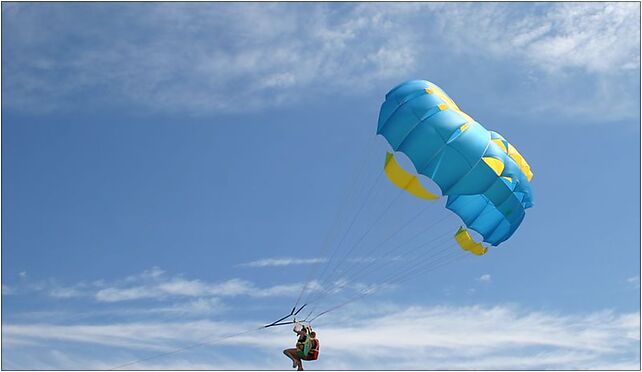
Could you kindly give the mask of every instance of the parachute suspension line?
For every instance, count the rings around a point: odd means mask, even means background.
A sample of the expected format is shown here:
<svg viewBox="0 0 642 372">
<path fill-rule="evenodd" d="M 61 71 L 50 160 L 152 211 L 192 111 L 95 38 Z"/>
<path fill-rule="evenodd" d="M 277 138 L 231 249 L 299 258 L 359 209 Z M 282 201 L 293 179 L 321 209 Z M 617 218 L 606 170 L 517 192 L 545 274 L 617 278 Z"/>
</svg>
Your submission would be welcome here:
<svg viewBox="0 0 642 372">
<path fill-rule="evenodd" d="M 390 284 L 398 281 L 403 278 L 410 277 L 419 272 L 421 272 L 427 268 L 436 267 L 440 267 L 442 263 L 449 262 L 450 257 L 451 258 L 462 255 L 463 256 L 462 252 L 452 249 L 457 246 L 454 244 L 449 244 L 444 246 L 439 250 L 423 260 L 418 260 L 404 270 L 389 277 L 384 283 Z"/>
<path fill-rule="evenodd" d="M 420 274 L 434 271 L 455 261 L 459 258 L 465 257 L 465 254 L 455 252 L 444 255 L 424 266 L 425 262 L 414 265 L 414 269 L 408 270 L 407 272 L 392 276 L 387 280 L 376 286 L 371 287 L 354 297 L 315 316 L 311 319 L 315 319 L 320 316 L 349 304 L 350 303 L 359 300 L 367 295 L 377 292 L 378 288 L 384 288 L 390 285 L 398 285 Z M 438 255 L 450 249 L 453 246 L 447 246 L 438 253 Z M 454 257 L 456 259 L 450 259 Z"/>
<path fill-rule="evenodd" d="M 363 240 L 386 214 L 386 213 L 394 204 L 404 191 L 400 189 L 397 194 L 390 202 L 383 211 L 380 213 L 376 219 L 369 227 L 360 237 L 356 243 L 352 245 L 344 255 L 337 265 L 333 268 L 329 275 L 322 282 L 321 287 L 323 288 L 332 278 L 334 274 L 347 260 L 351 252 L 363 242 Z"/>
<path fill-rule="evenodd" d="M 437 237 L 428 242 L 422 244 L 413 248 L 414 249 L 429 247 L 421 252 L 419 255 L 407 261 L 410 267 L 414 267 L 417 263 L 422 264 L 429 263 L 434 258 L 438 256 L 445 251 L 445 248 L 435 253 L 434 251 L 445 242 L 440 242 L 431 246 L 429 243 L 433 243 L 439 240 L 444 240 Z M 384 272 L 385 269 L 395 262 L 394 260 L 388 260 L 383 266 L 374 268 L 368 272 L 357 275 L 344 279 L 343 282 L 326 291 L 326 294 L 333 294 L 338 292 L 342 289 L 353 283 L 366 277 L 373 272 Z M 321 297 L 309 302 L 311 304 L 318 301 L 314 308 L 318 307 L 320 301 L 328 295 L 325 295 Z M 396 275 L 397 272 L 406 270 L 407 265 L 401 267 L 390 273 L 390 275 Z M 425 255 L 430 252 L 432 254 Z"/>
<path fill-rule="evenodd" d="M 384 281 L 379 284 L 375 284 L 371 285 L 368 289 L 363 290 L 360 292 L 373 290 L 379 287 L 384 287 L 387 285 L 387 281 Z M 319 306 L 322 302 L 317 302 L 319 303 L 315 304 L 308 314 L 304 320 L 305 322 Z M 349 282 L 344 282 L 340 287 L 336 288 L 336 291 L 338 291 L 350 284 Z M 443 254 L 443 251 L 439 252 Z M 440 257 L 438 258 L 442 258 L 444 257 Z M 359 295 L 356 296 L 359 297 Z M 437 261 L 436 259 L 435 262 Z M 397 275 L 399 274 L 394 274 Z M 311 302 L 312 303 L 315 301 Z"/>
<path fill-rule="evenodd" d="M 428 204 L 412 217 L 401 225 L 396 231 L 388 236 L 382 241 L 373 248 L 373 252 L 374 251 L 382 247 L 389 241 L 402 231 L 418 218 L 421 215 L 428 210 L 431 206 L 435 205 L 435 203 L 428 203 Z"/>
<path fill-rule="evenodd" d="M 322 256 L 330 245 L 332 238 L 338 230 L 340 218 L 347 209 L 348 203 L 360 188 L 356 187 L 360 184 L 358 180 L 364 181 L 368 172 L 366 166 L 369 160 L 370 156 L 368 149 L 375 142 L 376 136 L 370 136 L 370 138 L 363 146 L 359 152 L 363 154 L 362 158 L 357 163 L 356 161 L 354 171 L 350 173 L 353 175 L 350 186 L 346 190 L 342 198 L 343 202 L 337 213 L 331 226 L 327 233 L 319 250 L 318 257 L 322 257 Z M 319 267 L 320 262 L 316 262 L 308 272 L 306 280 L 299 293 L 294 306 L 296 308 L 299 304 L 302 297 L 307 290 Z"/>
<path fill-rule="evenodd" d="M 357 273 L 347 278 L 333 287 L 328 289 L 322 286 L 323 293 L 313 299 L 306 302 L 309 305 L 314 304 L 309 313 L 307 319 L 311 315 L 327 296 L 337 293 L 337 292 L 356 281 L 365 277 L 375 271 L 380 272 L 394 262 L 393 260 L 389 260 L 382 267 L 376 267 L 364 274 L 365 268 L 363 268 Z M 417 262 L 424 263 L 428 262 L 434 255 L 425 256 L 426 253 L 431 252 L 443 243 L 441 242 L 435 245 L 429 245 L 430 243 L 434 243 L 446 237 L 450 238 L 451 231 L 447 231 L 432 239 L 415 246 L 411 246 L 411 249 L 406 249 L 404 254 L 408 254 L 413 250 L 417 250 L 421 248 L 429 247 L 428 249 L 422 250 L 421 255 L 415 259 L 409 260 L 412 267 L 415 267 L 412 264 Z M 371 261 L 367 266 L 371 268 L 375 261 Z"/>
<path fill-rule="evenodd" d="M 407 247 L 409 243 L 416 239 L 420 235 L 430 230 L 444 221 L 449 217 L 446 215 L 434 223 L 427 226 L 427 228 L 421 230 L 410 238 L 401 243 L 396 245 L 379 259 L 381 260 L 387 258 L 395 251 L 403 247 Z M 350 280 L 352 281 L 357 279 L 365 271 L 372 267 L 371 271 L 379 268 L 377 267 L 372 268 L 377 262 L 374 260 L 369 262 L 366 266 L 361 268 L 356 274 L 351 275 Z M 402 250 L 403 254 L 409 253 L 412 249 L 424 247 L 426 245 L 435 241 L 441 237 L 450 234 L 450 230 L 432 239 L 420 244 L 419 246 L 412 246 L 412 248 Z M 323 293 L 316 295 L 318 296 L 305 302 L 310 304 L 320 301 L 333 292 L 327 290 L 322 286 Z M 345 287 L 345 284 L 340 287 L 341 288 Z M 389 265 L 392 262 L 388 262 Z M 327 285 L 327 282 L 323 283 Z"/>
<path fill-rule="evenodd" d="M 381 284 L 380 287 L 393 284 L 399 284 L 411 278 L 414 274 L 433 271 L 439 268 L 451 263 L 468 255 L 460 253 L 453 255 L 452 253 L 441 258 L 452 258 L 454 255 L 454 259 L 444 260 L 441 262 L 432 262 L 433 266 L 423 267 L 419 267 L 425 271 L 414 270 L 404 274 L 411 274 L 413 275 L 400 276 L 402 277 L 397 276 Z M 310 318 L 310 314 L 305 320 L 310 323 L 320 317 L 326 314 L 336 310 L 361 299 L 366 296 L 376 292 L 376 289 L 371 287 L 363 291 L 357 295 L 341 303 L 321 312 Z M 453 246 L 446 246 L 445 250 Z"/>
<path fill-rule="evenodd" d="M 116 370 L 143 362 L 169 355 L 174 354 L 190 349 L 209 344 L 211 344 L 235 337 L 241 336 L 249 333 L 259 331 L 266 328 L 260 327 L 222 336 L 212 340 L 213 336 L 209 336 L 203 339 L 203 341 L 196 343 L 180 348 L 152 355 L 148 357 L 128 362 L 109 369 L 110 370 Z"/>
<path fill-rule="evenodd" d="M 338 309 L 358 300 L 373 292 L 368 290 L 363 292 L 357 296 L 354 297 L 350 299 L 349 300 L 339 304 L 319 313 L 306 322 L 311 323 L 315 320 L 321 316 Z"/>
<path fill-rule="evenodd" d="M 402 224 L 400 226 L 396 231 L 389 235 L 374 248 L 370 251 L 372 253 L 385 245 L 389 241 L 402 231 L 418 218 L 421 215 L 428 210 L 432 206 L 436 204 L 432 203 L 426 203 L 428 204 L 419 211 L 419 212 Z M 372 266 L 377 260 L 371 260 L 367 266 Z"/>
<path fill-rule="evenodd" d="M 445 242 L 442 242 L 444 237 L 450 238 L 451 231 L 448 231 L 430 240 L 415 246 L 412 246 L 404 250 L 401 256 L 407 256 L 412 252 L 421 251 L 421 255 L 425 257 L 425 254 L 431 252 Z M 362 279 L 375 272 L 382 272 L 396 261 L 391 258 L 386 261 L 380 266 L 373 267 L 376 261 L 372 261 L 360 269 L 352 275 L 344 279 L 344 281 L 350 283 Z M 382 261 L 389 257 L 392 251 L 390 251 L 385 255 L 378 260 Z M 340 287 L 332 289 L 333 290 L 344 288 L 347 284 Z M 408 261 L 411 262 L 417 262 L 416 258 Z"/>
<path fill-rule="evenodd" d="M 334 248 L 323 269 L 321 273 L 318 277 L 323 277 L 327 270 L 331 262 L 333 262 L 334 258 L 336 254 L 348 235 L 354 225 L 355 222 L 363 210 L 365 206 L 369 200 L 371 196 L 372 192 L 381 179 L 383 174 L 383 170 L 381 170 L 378 175 L 376 181 L 372 183 L 367 192 L 367 195 L 359 207 L 356 214 L 355 214 L 350 223 L 347 230 L 344 233 L 340 241 Z M 309 282 L 315 278 L 309 278 Z"/>
<path fill-rule="evenodd" d="M 439 225 L 450 217 L 449 215 L 444 215 L 444 216 L 435 222 L 431 224 L 430 224 L 424 229 L 419 231 L 413 235 L 413 236 L 406 240 L 402 243 L 396 245 L 393 249 L 400 248 L 398 247 L 404 246 L 412 241 L 422 234 L 431 230 L 436 226 Z"/>
<path fill-rule="evenodd" d="M 466 252 L 461 251 L 461 252 L 456 251 L 450 254 L 444 258 L 447 258 L 438 266 L 445 266 L 451 263 L 457 262 L 472 256 L 471 254 Z M 413 277 L 424 274 L 426 270 L 424 267 L 417 267 L 416 269 L 408 273 L 403 275 L 399 280 L 399 282 L 403 282 Z M 457 248 L 454 244 L 451 248 Z"/>
<path fill-rule="evenodd" d="M 401 250 L 402 247 L 407 247 L 407 244 L 419 235 L 428 231 L 433 227 L 444 221 L 449 216 L 446 216 L 435 223 L 428 226 L 428 228 L 422 230 L 410 239 L 401 244 L 397 244 L 392 248 L 388 250 L 380 257 L 372 260 L 365 266 L 361 268 L 353 274 L 346 280 L 352 281 L 357 279 L 365 273 L 369 274 L 374 270 L 378 271 L 393 262 L 390 260 L 382 266 L 377 267 L 373 267 L 377 261 L 382 261 L 389 257 L 398 250 L 403 252 L 402 255 L 405 255 L 409 253 L 414 249 L 423 247 L 438 240 L 446 235 L 450 235 L 450 230 L 434 238 L 409 249 Z M 383 243 L 374 248 L 377 249 L 383 245 Z M 402 231 L 405 227 L 396 232 Z M 368 269 L 372 269 L 369 272 Z"/>
</svg>

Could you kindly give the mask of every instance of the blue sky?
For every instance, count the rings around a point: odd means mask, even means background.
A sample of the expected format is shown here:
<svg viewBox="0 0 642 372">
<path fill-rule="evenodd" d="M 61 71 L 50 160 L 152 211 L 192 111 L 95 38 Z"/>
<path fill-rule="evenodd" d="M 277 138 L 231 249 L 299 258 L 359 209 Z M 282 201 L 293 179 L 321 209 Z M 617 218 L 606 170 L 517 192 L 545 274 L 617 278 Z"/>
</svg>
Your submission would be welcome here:
<svg viewBox="0 0 642 372">
<path fill-rule="evenodd" d="M 404 283 L 387 286 L 314 322 L 322 342 L 322 358 L 306 366 L 311 369 L 640 369 L 640 9 L 638 3 L 144 3 L 2 3 L 2 302 L 2 365 L 4 369 L 103 369 L 184 347 L 204 339 L 220 341 L 130 366 L 139 369 L 289 369 L 281 350 L 295 342 L 289 328 L 276 328 L 222 340 L 217 337 L 255 327 L 288 312 L 313 266 L 322 269 L 343 235 L 347 237 L 337 256 L 350 253 L 344 267 L 355 270 L 370 257 L 381 258 L 371 276 L 354 278 L 348 270 L 329 278 L 341 292 L 324 298 L 318 309 L 329 308 L 426 254 L 419 247 L 385 262 L 374 248 L 401 227 L 408 226 L 390 241 L 391 246 L 442 220 L 408 247 L 456 232 L 459 222 L 439 201 L 405 226 L 425 205 L 377 178 L 387 146 L 374 137 L 379 107 L 387 91 L 406 79 L 427 79 L 439 85 L 468 113 L 487 128 L 501 133 L 519 149 L 534 170 L 535 204 L 514 236 L 482 258 L 467 257 L 440 268 L 419 273 Z M 304 300 L 316 298 L 323 277 L 313 282 Z M 365 199 L 365 206 L 351 230 L 347 228 Z"/>
</svg>

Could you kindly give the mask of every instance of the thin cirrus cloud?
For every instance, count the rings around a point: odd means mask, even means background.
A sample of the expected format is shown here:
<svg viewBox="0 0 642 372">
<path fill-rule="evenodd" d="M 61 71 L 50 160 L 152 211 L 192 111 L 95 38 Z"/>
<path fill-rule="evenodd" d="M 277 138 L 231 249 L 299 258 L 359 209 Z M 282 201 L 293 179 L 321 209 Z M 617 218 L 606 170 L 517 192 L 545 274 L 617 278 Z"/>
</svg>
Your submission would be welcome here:
<svg viewBox="0 0 642 372">
<path fill-rule="evenodd" d="M 43 293 L 52 298 L 59 299 L 84 298 L 92 298 L 99 302 L 116 302 L 149 299 L 186 298 L 215 297 L 233 297 L 242 296 L 258 298 L 267 298 L 275 296 L 292 296 L 299 292 L 303 284 L 299 283 L 276 284 L 271 286 L 259 286 L 248 280 L 234 278 L 222 281 L 210 282 L 197 279 L 187 279 L 181 276 L 169 276 L 157 266 L 138 274 L 128 276 L 122 279 L 110 281 L 101 280 L 90 282 L 81 282 L 71 285 L 61 285 L 55 280 L 28 282 L 23 282 L 10 286 L 3 284 L 3 295 L 29 295 Z M 315 291 L 320 289 L 319 284 L 312 281 L 308 286 L 308 290 Z"/>
<path fill-rule="evenodd" d="M 306 265 L 322 263 L 327 262 L 327 259 L 323 258 L 297 259 L 298 258 L 267 258 L 244 263 L 237 266 L 246 267 L 277 267 L 299 265 Z"/>
<path fill-rule="evenodd" d="M 461 84 L 495 86 L 503 79 L 517 79 L 516 87 L 496 93 L 498 99 L 512 103 L 516 88 L 525 101 L 546 93 L 550 103 L 537 105 L 541 111 L 563 108 L 571 115 L 589 116 L 596 102 L 609 102 L 611 118 L 632 117 L 630 110 L 637 104 L 637 85 L 630 82 L 639 71 L 639 3 L 501 4 L 428 3 L 298 4 L 181 4 L 165 3 L 112 5 L 66 4 L 41 5 L 3 4 L 3 11 L 10 15 L 5 23 L 6 80 L 3 86 L 7 107 L 25 110 L 72 109 L 79 98 L 93 105 L 128 105 L 154 111 L 172 111 L 194 114 L 256 110 L 315 100 L 322 96 L 360 97 L 372 91 L 383 91 L 402 80 L 415 77 L 434 78 L 461 74 Z M 480 66 L 506 72 L 498 75 L 475 70 Z M 533 106 L 517 101 L 521 110 Z M 115 11 L 122 17 L 110 17 Z"/>
<path fill-rule="evenodd" d="M 444 7 L 445 13 L 442 20 L 447 20 L 447 27 L 457 32 L 446 33 L 454 40 L 459 41 L 453 46 L 465 53 L 476 53 L 481 48 L 486 52 L 497 57 L 518 57 L 526 63 L 550 72 L 559 72 L 565 69 L 578 68 L 589 72 L 611 74 L 638 69 L 640 65 L 639 49 L 640 31 L 640 6 L 636 3 L 589 3 L 581 4 L 561 3 L 548 7 L 539 7 L 539 11 L 518 15 L 519 9 L 497 4 Z"/>
<path fill-rule="evenodd" d="M 292 296 L 300 291 L 302 283 L 278 284 L 270 286 L 259 286 L 248 280 L 235 278 L 217 282 L 209 282 L 197 279 L 187 279 L 181 276 L 170 276 L 156 266 L 139 274 L 129 276 L 123 279 L 110 282 L 102 280 L 89 283 L 83 282 L 69 286 L 62 286 L 57 284 L 39 283 L 37 287 L 40 292 L 45 291 L 49 297 L 61 299 L 77 298 L 79 297 L 92 298 L 100 302 L 115 302 L 148 299 L 162 299 L 174 297 L 194 298 L 199 297 L 232 297 L 243 296 L 261 298 Z M 318 289 L 317 283 L 311 283 L 309 287 L 312 291 Z"/>
<path fill-rule="evenodd" d="M 638 276 L 632 276 L 634 277 L 630 277 L 626 280 L 629 285 L 635 288 L 639 289 L 640 287 L 640 277 Z"/>
<path fill-rule="evenodd" d="M 95 299 L 102 302 L 115 302 L 148 298 L 181 297 L 220 296 L 226 297 L 239 296 L 261 297 L 276 296 L 286 296 L 294 294 L 300 288 L 300 284 L 286 285 L 278 285 L 270 287 L 258 287 L 249 281 L 238 279 L 231 279 L 226 281 L 215 283 L 209 283 L 198 280 L 188 280 L 180 278 L 175 278 L 154 284 L 130 287 L 110 287 L 101 289 L 95 293 Z"/>
<path fill-rule="evenodd" d="M 500 305 L 492 307 L 479 306 L 393 307 L 375 314 L 354 313 L 316 324 L 316 329 L 322 342 L 322 358 L 315 362 L 315 367 L 322 369 L 547 369 L 639 369 L 640 313 L 615 313 L 608 311 L 580 314 L 563 314 L 519 309 L 511 306 Z M 148 360 L 134 366 L 138 369 L 151 369 L 169 362 L 176 369 L 185 369 L 192 365 L 199 365 L 211 369 L 227 369 L 228 362 L 221 364 L 224 351 L 215 349 L 218 344 L 242 347 L 250 357 L 245 358 L 244 366 L 250 369 L 264 368 L 267 362 L 274 369 L 286 362 L 278 352 L 293 341 L 289 330 L 271 330 L 269 334 L 239 334 L 258 325 L 251 322 L 231 323 L 203 320 L 185 322 L 155 323 L 151 321 L 98 325 L 8 324 L 3 327 L 3 337 L 12 352 L 6 354 L 8 361 L 17 368 L 35 368 L 34 361 L 28 357 L 32 347 L 49 346 L 68 356 L 68 364 L 51 362 L 57 368 L 110 368 L 141 356 L 140 350 L 151 352 L 169 352 L 206 338 L 213 343 L 182 358 L 178 354 L 168 359 Z M 83 347 L 102 347 L 111 349 L 115 347 L 130 351 L 105 358 L 87 359 Z M 401 359 L 397 355 L 409 349 L 414 350 Z M 237 337 L 225 339 L 220 337 L 239 332 Z"/>
</svg>

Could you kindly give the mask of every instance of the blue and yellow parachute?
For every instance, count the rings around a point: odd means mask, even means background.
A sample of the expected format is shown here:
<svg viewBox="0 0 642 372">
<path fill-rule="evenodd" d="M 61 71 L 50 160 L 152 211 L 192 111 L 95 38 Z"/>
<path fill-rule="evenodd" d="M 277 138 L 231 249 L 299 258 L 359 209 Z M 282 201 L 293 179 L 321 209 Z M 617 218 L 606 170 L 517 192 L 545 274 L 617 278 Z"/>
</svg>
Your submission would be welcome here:
<svg viewBox="0 0 642 372">
<path fill-rule="evenodd" d="M 380 110 L 377 132 L 385 138 L 395 152 L 402 152 L 411 160 L 417 173 L 427 176 L 439 186 L 442 194 L 448 196 L 446 207 L 458 215 L 467 227 L 478 232 L 486 243 L 496 246 L 508 239 L 520 225 L 525 215 L 525 209 L 534 205 L 530 183 L 533 176 L 530 166 L 522 156 L 507 140 L 497 133 L 486 129 L 459 108 L 451 98 L 438 86 L 425 80 L 413 80 L 401 84 L 388 92 Z M 403 169 L 397 162 L 392 153 L 387 153 L 384 169 L 387 176 L 395 185 L 420 198 L 432 200 L 440 197 L 424 188 L 416 175 Z M 455 239 L 463 249 L 479 255 L 484 254 L 487 248 L 474 241 L 466 229 L 460 228 L 455 235 Z"/>
</svg>

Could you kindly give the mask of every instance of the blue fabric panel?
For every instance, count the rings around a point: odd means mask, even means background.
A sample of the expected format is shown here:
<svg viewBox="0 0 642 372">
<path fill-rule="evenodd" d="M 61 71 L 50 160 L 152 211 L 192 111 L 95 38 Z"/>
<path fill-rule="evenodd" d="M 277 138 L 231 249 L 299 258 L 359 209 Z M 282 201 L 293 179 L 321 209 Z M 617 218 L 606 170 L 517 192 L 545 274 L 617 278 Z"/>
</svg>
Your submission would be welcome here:
<svg viewBox="0 0 642 372">
<path fill-rule="evenodd" d="M 510 229 L 507 234 L 499 240 L 497 244 L 498 244 L 504 241 L 512 236 L 512 235 L 522 223 L 525 216 L 525 211 L 521 210 L 519 218 L 512 224 Z"/>
<path fill-rule="evenodd" d="M 417 172 L 426 175 L 431 176 L 422 171 L 427 166 L 429 162 L 438 158 L 438 153 L 445 148 L 445 142 L 437 135 L 433 126 L 427 121 L 421 121 L 403 141 L 397 149 L 407 155 L 413 163 Z"/>
<path fill-rule="evenodd" d="M 490 139 L 488 132 L 479 124 L 475 122 L 471 122 L 467 130 L 466 130 L 449 144 L 449 146 L 458 151 L 461 155 L 465 157 L 471 166 L 478 162 L 487 150 Z"/>
<path fill-rule="evenodd" d="M 438 152 L 435 157 L 431 158 L 429 163 L 421 168 L 419 168 L 421 173 L 434 180 L 434 177 L 440 167 L 442 166 L 443 162 L 442 162 L 447 146 L 444 145 Z M 447 164 L 444 166 L 448 166 Z"/>
<path fill-rule="evenodd" d="M 500 180 L 505 183 L 506 187 L 512 192 L 513 192 L 517 184 L 517 182 L 513 180 L 510 181 L 502 177 Z"/>
<path fill-rule="evenodd" d="M 491 184 L 483 193 L 493 204 L 498 205 L 504 202 L 508 197 L 513 195 L 513 192 L 503 179 L 499 177 L 495 176 L 495 180 Z"/>
<path fill-rule="evenodd" d="M 383 122 L 378 130 L 378 134 L 382 134 L 388 141 L 395 151 L 402 142 L 420 122 L 428 120 L 433 115 L 440 111 L 436 104 L 433 104 L 435 100 L 433 96 L 424 93 L 401 106 L 390 116 L 389 120 Z"/>
<path fill-rule="evenodd" d="M 396 149 L 410 131 L 419 123 L 420 119 L 414 114 L 412 105 L 406 104 L 401 106 L 391 115 L 389 120 L 383 123 L 378 133 L 385 137 L 393 148 Z"/>
<path fill-rule="evenodd" d="M 492 139 L 498 139 L 505 140 L 503 136 L 495 131 L 489 130 L 489 132 L 491 136 Z"/>
<path fill-rule="evenodd" d="M 430 82 L 423 80 L 415 80 L 411 81 L 407 81 L 400 84 L 387 93 L 385 97 L 386 101 L 392 101 L 398 103 L 406 96 L 415 92 L 424 90 L 430 87 Z"/>
<path fill-rule="evenodd" d="M 529 183 L 525 182 L 520 182 L 515 189 L 515 192 L 519 192 L 523 194 L 522 204 L 524 205 L 524 208 L 528 208 L 532 207 L 533 203 L 531 187 Z"/>
<path fill-rule="evenodd" d="M 502 135 L 494 131 L 490 130 L 489 131 L 492 139 L 499 139 L 505 142 L 506 142 L 506 140 Z M 504 144 L 507 145 L 506 143 Z"/>
<path fill-rule="evenodd" d="M 511 224 L 515 222 L 519 217 L 519 212 L 524 210 L 523 206 L 515 196 L 512 194 L 502 202 L 497 202 L 491 201 L 496 207 L 498 211 L 502 213 L 502 214 Z"/>
<path fill-rule="evenodd" d="M 491 240 L 495 246 L 500 244 L 504 241 L 510 238 L 517 229 L 521 224 L 525 215 L 525 213 L 522 209 L 517 219 L 514 223 L 508 225 L 507 231 L 499 227 L 493 232 L 489 236 L 489 243 Z M 503 227 L 508 222 L 502 222 Z"/>
<path fill-rule="evenodd" d="M 448 141 L 452 134 L 462 125 L 466 122 L 465 118 L 458 114 L 452 110 L 444 110 L 436 114 L 429 119 L 432 126 L 434 126 L 437 133 L 444 141 Z"/>
<path fill-rule="evenodd" d="M 403 115 L 404 111 L 402 108 L 404 108 L 406 113 L 416 113 L 415 110 L 419 109 L 425 111 L 434 106 L 436 106 L 442 102 L 437 98 L 433 97 L 422 90 L 418 90 L 404 97 L 400 97 L 399 101 L 386 101 L 382 104 L 379 117 L 377 133 L 379 134 L 384 126 L 390 122 L 395 122 L 395 115 Z M 414 101 L 419 101 L 419 103 Z"/>
<path fill-rule="evenodd" d="M 485 238 L 483 240 L 492 244 L 493 243 L 488 241 L 489 235 L 502 220 L 504 220 L 502 215 L 490 202 L 479 216 L 471 222 L 468 226 L 478 232 Z"/>
<path fill-rule="evenodd" d="M 433 95 L 428 94 L 422 91 L 420 95 L 404 104 L 409 107 L 412 113 L 416 118 L 421 119 L 427 112 L 431 111 L 436 113 L 439 110 L 438 105 L 442 102 L 438 98 Z"/>
<path fill-rule="evenodd" d="M 524 197 L 525 194 L 521 192 L 517 191 L 515 191 L 514 194 L 517 199 L 521 202 L 523 201 Z"/>
<path fill-rule="evenodd" d="M 524 197 L 522 201 L 524 208 L 528 208 L 532 206 L 532 193 L 530 183 L 519 167 L 512 158 L 505 154 L 504 160 L 505 168 L 501 175 L 507 176 L 513 178 L 516 185 L 514 191 L 523 193 Z"/>
<path fill-rule="evenodd" d="M 445 147 L 441 160 L 442 164 L 431 177 L 440 188 L 443 194 L 462 177 L 467 173 L 470 168 L 470 165 L 467 160 L 460 152 L 455 150 L 450 145 Z"/>
<path fill-rule="evenodd" d="M 385 101 L 381 106 L 379 114 L 378 125 L 377 130 L 377 134 L 381 134 L 381 128 L 383 127 L 384 123 L 388 122 L 392 114 L 397 110 L 399 106 L 395 102 L 389 101 Z"/>
<path fill-rule="evenodd" d="M 511 224 L 506 220 L 500 220 L 499 224 L 495 227 L 494 231 L 490 232 L 486 239 L 487 242 L 495 246 L 497 245 L 509 237 L 511 235 L 508 235 L 511 229 Z"/>
<path fill-rule="evenodd" d="M 467 226 L 482 212 L 489 202 L 487 199 L 480 195 L 462 195 L 458 196 L 449 196 L 446 207 L 457 214 Z"/>
<path fill-rule="evenodd" d="M 494 171 L 483 161 L 479 160 L 470 170 L 466 175 L 461 178 L 450 188 L 444 194 L 451 195 L 470 195 L 482 193 L 488 189 L 498 178 Z"/>
<path fill-rule="evenodd" d="M 498 145 L 488 139 L 488 145 L 483 156 L 488 157 L 493 157 L 502 160 L 506 167 L 506 163 L 509 159 L 510 160 L 514 163 L 510 158 Z"/>
<path fill-rule="evenodd" d="M 456 213 L 468 227 L 476 231 L 482 235 L 486 243 L 496 245 L 508 238 L 508 234 L 514 232 L 511 222 L 505 218 L 503 214 L 483 195 L 467 195 L 463 196 L 449 196 L 446 207 Z M 520 221 L 520 214 L 524 215 L 521 209 L 516 212 L 518 216 L 517 221 Z M 501 224 L 506 227 L 497 230 Z"/>
<path fill-rule="evenodd" d="M 512 158 L 505 154 L 504 157 L 504 163 L 505 167 L 503 173 L 504 176 L 508 176 L 521 182 L 529 183 L 526 178 L 521 171 L 519 167 Z"/>
</svg>

